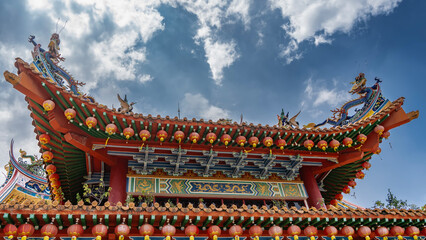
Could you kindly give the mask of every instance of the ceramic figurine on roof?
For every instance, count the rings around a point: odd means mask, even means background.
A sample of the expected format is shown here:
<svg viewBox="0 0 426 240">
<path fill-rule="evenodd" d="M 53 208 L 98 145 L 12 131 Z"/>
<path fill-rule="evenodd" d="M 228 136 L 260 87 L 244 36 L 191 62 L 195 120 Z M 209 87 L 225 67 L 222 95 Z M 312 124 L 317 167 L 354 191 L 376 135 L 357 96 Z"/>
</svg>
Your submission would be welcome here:
<svg viewBox="0 0 426 240">
<path fill-rule="evenodd" d="M 131 113 L 133 109 L 133 105 L 137 103 L 136 102 L 132 102 L 129 104 L 127 99 L 127 95 L 126 94 L 124 100 L 121 98 L 119 94 L 117 94 L 117 97 L 120 103 L 120 105 L 121 107 L 116 110 L 121 113 Z"/>
<path fill-rule="evenodd" d="M 301 112 L 300 110 L 296 115 L 289 119 L 289 113 L 288 111 L 286 115 L 283 109 L 280 115 L 277 115 L 278 122 L 278 126 L 281 127 L 290 127 L 299 128 L 299 124 L 296 120 L 296 119 Z"/>
<path fill-rule="evenodd" d="M 353 85 L 349 93 L 359 95 L 359 98 L 350 101 L 345 103 L 342 107 L 331 111 L 333 113 L 333 117 L 327 119 L 323 122 L 318 124 L 312 123 L 307 124 L 309 125 L 304 125 L 305 128 L 317 128 L 324 125 L 328 123 L 333 126 L 342 126 L 350 123 L 354 123 L 361 120 L 372 116 L 385 109 L 390 105 L 390 101 L 384 98 L 382 95 L 379 83 L 382 81 L 376 77 L 375 79 L 376 83 L 371 87 L 366 87 L 366 83 L 367 81 L 364 73 L 360 73 L 351 84 Z M 362 104 L 364 104 L 362 108 L 355 111 L 355 115 L 349 116 L 349 109 Z"/>
<path fill-rule="evenodd" d="M 64 80 L 67 83 L 69 88 L 74 94 L 79 95 L 78 86 L 82 86 L 86 84 L 76 80 L 62 67 L 58 65 L 60 61 L 64 61 L 66 59 L 62 57 L 59 52 L 60 48 L 60 39 L 58 33 L 53 33 L 50 39 L 50 43 L 48 45 L 48 51 L 42 48 L 40 44 L 34 42 L 35 36 L 31 35 L 28 40 L 28 41 L 34 45 L 34 52 L 32 52 L 33 58 L 33 65 L 38 71 L 42 73 L 44 77 L 50 78 L 51 80 L 57 82 L 60 86 L 64 86 Z"/>
</svg>

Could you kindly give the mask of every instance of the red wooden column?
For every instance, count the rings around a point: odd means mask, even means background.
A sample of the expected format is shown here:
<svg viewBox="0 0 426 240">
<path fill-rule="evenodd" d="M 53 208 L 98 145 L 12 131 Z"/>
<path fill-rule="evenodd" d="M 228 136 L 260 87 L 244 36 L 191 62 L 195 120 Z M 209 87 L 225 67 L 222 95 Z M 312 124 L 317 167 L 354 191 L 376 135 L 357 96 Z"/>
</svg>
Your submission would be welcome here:
<svg viewBox="0 0 426 240">
<path fill-rule="evenodd" d="M 314 207 L 318 209 L 322 207 L 326 208 L 324 202 L 323 204 L 323 199 L 321 194 L 313 172 L 315 168 L 311 167 L 303 166 L 300 170 L 300 176 L 303 182 L 308 195 L 308 203 L 309 207 Z"/>
<path fill-rule="evenodd" d="M 113 204 L 115 204 L 120 201 L 123 205 L 125 201 L 127 196 L 126 191 L 126 178 L 128 167 L 128 161 L 126 160 L 120 159 L 119 161 L 118 159 L 115 165 L 111 167 L 110 174 L 110 181 L 109 185 L 111 188 L 110 195 L 108 200 Z"/>
</svg>

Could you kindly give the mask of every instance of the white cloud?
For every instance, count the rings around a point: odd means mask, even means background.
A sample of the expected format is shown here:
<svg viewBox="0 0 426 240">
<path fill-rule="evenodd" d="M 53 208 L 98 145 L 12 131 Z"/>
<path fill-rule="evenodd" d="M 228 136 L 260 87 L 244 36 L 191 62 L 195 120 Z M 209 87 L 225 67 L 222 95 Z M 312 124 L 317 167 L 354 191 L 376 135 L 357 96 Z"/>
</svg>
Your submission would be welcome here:
<svg viewBox="0 0 426 240">
<path fill-rule="evenodd" d="M 234 15 L 239 17 L 247 28 L 248 28 L 250 21 L 250 17 L 249 13 L 251 2 L 251 0 L 232 0 L 232 1 L 226 12 L 227 16 L 231 16 Z"/>
<path fill-rule="evenodd" d="M 222 118 L 229 118 L 230 116 L 229 111 L 225 109 L 210 104 L 208 100 L 203 96 L 199 93 L 195 94 L 185 93 L 184 98 L 181 103 L 181 109 L 183 115 L 189 118 L 193 117 L 200 118 L 215 120 Z"/>
<path fill-rule="evenodd" d="M 140 83 L 144 83 L 149 82 L 153 80 L 153 77 L 152 76 L 148 74 L 145 74 L 139 77 L 139 81 Z"/>
<path fill-rule="evenodd" d="M 357 22 L 364 21 L 371 16 L 390 13 L 398 4 L 401 0 L 336 0 L 332 1 L 326 0 L 312 0 L 308 1 L 294 0 L 269 0 L 271 9 L 279 9 L 283 18 L 288 19 L 288 23 L 282 26 L 290 38 L 290 47 L 286 47 L 282 56 L 288 59 L 287 63 L 297 59 L 294 52 L 298 51 L 297 45 L 305 40 L 314 41 L 315 46 L 324 43 L 330 43 L 329 37 L 336 32 L 341 32 L 348 33 L 354 26 Z"/>
<path fill-rule="evenodd" d="M 230 66 L 239 56 L 235 49 L 236 45 L 232 40 L 230 43 L 223 43 L 218 41 L 214 42 L 209 38 L 205 40 L 205 44 L 204 46 L 208 63 L 210 67 L 212 73 L 212 77 L 215 82 L 215 84 L 220 86 L 222 84 L 223 74 L 223 69 Z"/>
</svg>

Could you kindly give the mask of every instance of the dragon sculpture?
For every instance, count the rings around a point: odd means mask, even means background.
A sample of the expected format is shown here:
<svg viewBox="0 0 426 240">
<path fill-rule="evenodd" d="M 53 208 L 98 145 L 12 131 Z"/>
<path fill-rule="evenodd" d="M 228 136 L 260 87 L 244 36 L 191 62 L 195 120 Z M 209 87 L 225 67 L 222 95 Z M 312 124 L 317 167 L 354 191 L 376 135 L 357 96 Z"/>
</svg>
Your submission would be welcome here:
<svg viewBox="0 0 426 240">
<path fill-rule="evenodd" d="M 53 33 L 51 36 L 50 41 L 48 45 L 48 51 L 42 48 L 40 44 L 36 43 L 34 40 L 36 36 L 30 35 L 28 41 L 34 45 L 34 50 L 32 53 L 33 59 L 33 63 L 37 70 L 43 74 L 43 76 L 51 79 L 58 83 L 60 86 L 64 86 L 65 81 L 68 85 L 69 89 L 76 95 L 81 95 L 78 89 L 78 86 L 82 86 L 86 84 L 76 80 L 65 70 L 60 66 L 58 62 L 65 61 L 65 57 L 64 59 L 59 52 L 60 48 L 60 39 L 58 33 Z M 83 96 L 93 102 L 95 101 L 91 96 Z"/>
<path fill-rule="evenodd" d="M 364 73 L 360 73 L 351 84 L 353 85 L 348 93 L 360 95 L 355 99 L 345 103 L 342 107 L 331 111 L 333 114 L 333 116 L 318 124 L 310 123 L 303 126 L 306 128 L 317 128 L 324 125 L 328 123 L 333 126 L 341 126 L 346 124 L 353 123 L 370 116 L 382 110 L 387 107 L 390 102 L 387 99 L 383 98 L 379 83 L 382 81 L 378 78 L 375 78 L 376 83 L 371 87 L 366 87 L 367 80 Z M 350 117 L 348 113 L 349 109 L 362 104 L 365 105 L 360 109 L 355 110 L 355 114 Z"/>
</svg>

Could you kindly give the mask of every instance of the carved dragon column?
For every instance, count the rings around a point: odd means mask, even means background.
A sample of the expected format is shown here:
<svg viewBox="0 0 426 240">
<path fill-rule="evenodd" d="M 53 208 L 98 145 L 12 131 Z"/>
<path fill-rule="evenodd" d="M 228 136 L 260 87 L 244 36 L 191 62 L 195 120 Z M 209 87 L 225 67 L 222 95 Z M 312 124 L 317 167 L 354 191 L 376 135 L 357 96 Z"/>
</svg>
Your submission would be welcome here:
<svg viewBox="0 0 426 240">
<path fill-rule="evenodd" d="M 123 205 L 125 201 L 127 196 L 127 190 L 126 186 L 128 166 L 128 161 L 123 159 L 117 159 L 115 166 L 111 166 L 110 175 L 110 181 L 109 185 L 111 188 L 110 195 L 108 201 L 112 203 L 113 204 L 115 204 L 120 201 Z"/>
<path fill-rule="evenodd" d="M 313 167 L 311 167 L 303 166 L 300 170 L 300 176 L 304 183 L 305 188 L 309 197 L 308 199 L 308 203 L 309 207 L 314 207 L 318 209 L 324 207 L 322 208 L 326 208 L 323 199 L 313 172 Z"/>
</svg>

